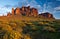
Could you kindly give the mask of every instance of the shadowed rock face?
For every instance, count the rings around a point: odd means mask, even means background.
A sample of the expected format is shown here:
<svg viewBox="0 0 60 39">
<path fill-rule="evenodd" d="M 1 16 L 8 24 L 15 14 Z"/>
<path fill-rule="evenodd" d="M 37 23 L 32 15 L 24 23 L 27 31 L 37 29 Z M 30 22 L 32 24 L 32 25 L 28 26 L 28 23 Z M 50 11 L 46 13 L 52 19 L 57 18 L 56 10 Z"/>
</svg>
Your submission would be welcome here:
<svg viewBox="0 0 60 39">
<path fill-rule="evenodd" d="M 44 12 L 46 13 L 42 13 L 38 15 L 41 16 L 45 18 L 54 18 L 53 15 L 48 12 Z"/>
</svg>

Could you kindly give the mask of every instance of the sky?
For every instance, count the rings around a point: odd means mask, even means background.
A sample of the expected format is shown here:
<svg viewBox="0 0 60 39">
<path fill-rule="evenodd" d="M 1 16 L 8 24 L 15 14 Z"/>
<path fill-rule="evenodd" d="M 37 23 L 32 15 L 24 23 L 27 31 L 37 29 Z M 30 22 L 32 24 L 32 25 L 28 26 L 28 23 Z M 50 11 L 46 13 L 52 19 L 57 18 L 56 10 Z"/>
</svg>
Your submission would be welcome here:
<svg viewBox="0 0 60 39">
<path fill-rule="evenodd" d="M 52 15 L 53 13 L 53 15 L 56 19 L 60 19 L 60 0 L 0 0 L 0 17 L 2 15 L 6 15 L 9 11 L 10 13 L 12 8 L 13 8 L 25 6 L 30 6 L 35 8 L 39 10 L 37 11 L 40 13 L 46 12 L 50 12 Z"/>
</svg>

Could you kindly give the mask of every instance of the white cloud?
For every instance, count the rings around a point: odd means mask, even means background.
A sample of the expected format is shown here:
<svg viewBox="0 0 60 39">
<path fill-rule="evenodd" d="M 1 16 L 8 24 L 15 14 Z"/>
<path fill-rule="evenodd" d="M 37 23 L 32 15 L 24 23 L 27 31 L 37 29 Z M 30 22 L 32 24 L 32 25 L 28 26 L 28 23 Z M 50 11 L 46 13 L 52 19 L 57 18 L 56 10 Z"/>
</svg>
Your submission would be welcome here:
<svg viewBox="0 0 60 39">
<path fill-rule="evenodd" d="M 60 11 L 60 6 L 53 8 L 57 11 Z"/>
<path fill-rule="evenodd" d="M 26 6 L 30 6 L 32 8 L 33 7 L 38 9 L 38 12 L 42 12 L 42 8 L 40 4 L 35 0 L 19 0 L 19 2 L 14 5 L 5 5 L 3 9 L 2 6 L 0 10 L 2 11 L 0 11 L 1 13 L 4 9 L 4 12 L 2 13 L 6 12 L 4 13 L 11 11 L 10 9 L 13 7 L 15 8 L 18 7 Z M 41 1 L 40 3 L 42 4 Z M 1 10 L 2 8 L 3 10 Z"/>
<path fill-rule="evenodd" d="M 52 2 L 48 2 L 47 5 L 45 2 L 44 4 L 42 8 L 43 8 L 43 12 L 48 12 L 52 13 L 52 14 L 56 12 L 54 9 L 53 5 L 52 7 Z"/>
<path fill-rule="evenodd" d="M 6 15 L 8 13 L 6 12 L 11 12 L 11 8 L 1 7 L 0 8 L 0 15 L 4 15 L 2 14 Z"/>
<path fill-rule="evenodd" d="M 38 3 L 34 0 L 20 0 L 18 3 L 12 6 L 13 5 L 6 5 L 2 7 L 0 7 L 0 15 L 4 15 L 2 14 L 6 15 L 8 13 L 6 12 L 11 12 L 11 8 L 14 7 L 14 8 L 18 7 L 22 7 L 24 5 L 25 6 L 29 6 L 34 7 L 38 9 L 38 12 L 42 11 L 41 10 L 41 6 L 38 4 L 40 3 Z"/>
</svg>

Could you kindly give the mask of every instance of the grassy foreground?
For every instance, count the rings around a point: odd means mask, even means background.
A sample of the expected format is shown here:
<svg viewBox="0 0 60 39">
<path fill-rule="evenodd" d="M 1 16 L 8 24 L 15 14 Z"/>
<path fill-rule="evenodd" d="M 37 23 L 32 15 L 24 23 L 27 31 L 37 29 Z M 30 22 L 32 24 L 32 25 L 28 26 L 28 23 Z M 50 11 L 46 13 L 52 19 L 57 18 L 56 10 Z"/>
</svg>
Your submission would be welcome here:
<svg viewBox="0 0 60 39">
<path fill-rule="evenodd" d="M 0 17 L 0 39 L 60 39 L 60 20 L 48 19 L 43 18 L 45 19 L 42 18 L 30 17 L 23 17 L 25 16 L 19 17 L 20 16 L 15 17 L 11 16 L 13 17 L 2 17 L 4 16 Z"/>
</svg>

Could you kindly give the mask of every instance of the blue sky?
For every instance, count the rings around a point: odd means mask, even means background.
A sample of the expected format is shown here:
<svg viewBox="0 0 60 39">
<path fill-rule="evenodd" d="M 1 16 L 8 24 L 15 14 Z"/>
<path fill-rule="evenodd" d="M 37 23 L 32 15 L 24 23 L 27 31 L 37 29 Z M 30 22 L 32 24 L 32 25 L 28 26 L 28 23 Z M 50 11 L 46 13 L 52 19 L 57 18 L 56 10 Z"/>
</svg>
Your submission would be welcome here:
<svg viewBox="0 0 60 39">
<path fill-rule="evenodd" d="M 55 18 L 60 19 L 60 0 L 0 0 L 0 15 L 4 15 L 2 14 L 6 15 L 8 13 L 6 12 L 11 12 L 11 10 L 14 6 L 14 8 L 19 7 L 25 6 L 29 6 L 37 8 L 39 13 L 45 12 L 49 12 L 54 15 Z"/>
</svg>

